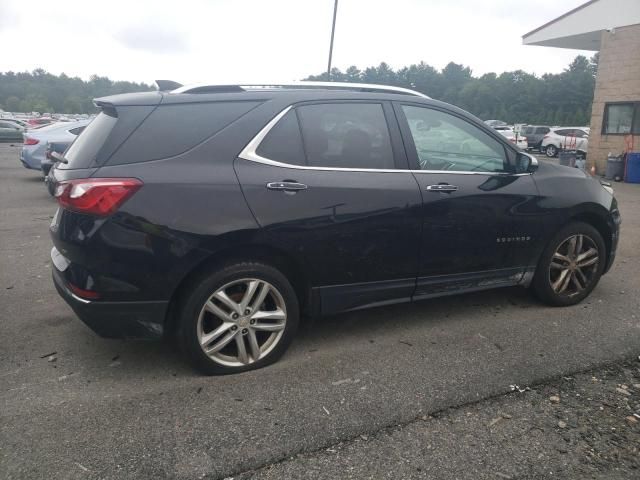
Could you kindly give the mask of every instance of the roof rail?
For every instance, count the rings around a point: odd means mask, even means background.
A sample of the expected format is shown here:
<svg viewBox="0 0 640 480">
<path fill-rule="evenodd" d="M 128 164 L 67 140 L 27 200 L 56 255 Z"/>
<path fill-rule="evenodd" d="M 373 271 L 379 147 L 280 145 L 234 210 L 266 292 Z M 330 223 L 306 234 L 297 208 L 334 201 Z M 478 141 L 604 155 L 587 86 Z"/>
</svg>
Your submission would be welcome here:
<svg viewBox="0 0 640 480">
<path fill-rule="evenodd" d="M 352 91 L 402 94 L 416 96 L 424 98 L 431 98 L 423 94 L 414 90 L 394 86 L 373 84 L 341 82 L 333 82 L 301 81 L 300 82 L 278 83 L 252 84 L 228 84 L 224 85 L 216 84 L 208 84 L 204 83 L 191 85 L 182 86 L 171 91 L 171 93 L 214 93 L 235 92 L 257 90 L 300 89 L 352 90 Z"/>
</svg>

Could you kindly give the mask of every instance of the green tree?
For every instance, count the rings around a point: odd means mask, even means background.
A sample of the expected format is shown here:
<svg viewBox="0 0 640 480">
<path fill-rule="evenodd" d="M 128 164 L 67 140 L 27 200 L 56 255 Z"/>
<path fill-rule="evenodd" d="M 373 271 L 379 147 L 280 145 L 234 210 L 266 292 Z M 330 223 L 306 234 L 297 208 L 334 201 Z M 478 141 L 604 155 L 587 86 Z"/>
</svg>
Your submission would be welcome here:
<svg viewBox="0 0 640 480">
<path fill-rule="evenodd" d="M 376 66 L 370 66 L 362 70 L 355 66 L 350 66 L 344 74 L 337 69 L 332 70 L 332 80 L 394 85 L 414 89 L 431 97 L 457 105 L 484 119 L 500 119 L 509 123 L 574 124 L 583 125 L 588 123 L 597 69 L 598 54 L 589 59 L 583 56 L 577 56 L 562 73 L 538 76 L 519 70 L 499 74 L 489 73 L 474 78 L 469 67 L 451 62 L 440 71 L 424 62 L 403 67 L 396 71 L 384 62 Z M 307 80 L 326 80 L 326 74 L 308 76 Z"/>
</svg>

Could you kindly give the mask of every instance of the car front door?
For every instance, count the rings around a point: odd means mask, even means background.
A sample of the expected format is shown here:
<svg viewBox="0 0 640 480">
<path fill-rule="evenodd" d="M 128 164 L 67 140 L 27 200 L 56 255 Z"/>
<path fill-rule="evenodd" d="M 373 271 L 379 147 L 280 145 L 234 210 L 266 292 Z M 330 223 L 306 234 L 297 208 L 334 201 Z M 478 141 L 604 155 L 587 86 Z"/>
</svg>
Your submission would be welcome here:
<svg viewBox="0 0 640 480">
<path fill-rule="evenodd" d="M 235 163 L 235 168 L 248 203 L 261 227 L 259 240 L 295 258 L 309 280 L 314 308 L 327 313 L 369 305 L 408 300 L 412 296 L 418 271 L 421 231 L 421 193 L 408 166 L 398 127 L 390 103 L 368 102 L 307 103 L 292 106 L 283 111 L 244 149 Z"/>
<path fill-rule="evenodd" d="M 518 153 L 505 145 L 498 135 L 464 118 L 461 114 L 429 106 L 399 103 L 395 105 L 410 163 L 423 195 L 422 217 L 423 221 L 422 249 L 416 297 L 432 295 L 450 291 L 467 290 L 518 283 L 531 263 L 531 247 L 537 234 L 535 221 L 530 220 L 538 192 L 530 173 L 517 173 L 515 166 Z"/>
</svg>

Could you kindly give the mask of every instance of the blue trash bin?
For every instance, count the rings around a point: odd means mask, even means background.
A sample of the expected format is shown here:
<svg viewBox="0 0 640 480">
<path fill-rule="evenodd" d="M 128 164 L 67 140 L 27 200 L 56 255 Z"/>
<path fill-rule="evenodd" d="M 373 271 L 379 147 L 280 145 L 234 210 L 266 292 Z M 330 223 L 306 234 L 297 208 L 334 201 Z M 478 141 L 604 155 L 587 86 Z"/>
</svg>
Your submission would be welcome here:
<svg viewBox="0 0 640 480">
<path fill-rule="evenodd" d="M 625 181 L 629 183 L 640 183 L 640 152 L 629 152 L 627 156 L 626 170 Z"/>
</svg>

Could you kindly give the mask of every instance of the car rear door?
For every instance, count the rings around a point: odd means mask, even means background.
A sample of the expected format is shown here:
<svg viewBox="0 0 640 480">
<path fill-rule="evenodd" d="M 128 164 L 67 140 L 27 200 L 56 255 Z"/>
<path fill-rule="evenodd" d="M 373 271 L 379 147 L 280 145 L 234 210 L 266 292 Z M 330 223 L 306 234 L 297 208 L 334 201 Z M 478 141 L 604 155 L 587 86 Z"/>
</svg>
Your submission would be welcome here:
<svg viewBox="0 0 640 480">
<path fill-rule="evenodd" d="M 422 222 L 420 218 L 421 194 L 414 177 L 408 170 L 400 135 L 390 104 L 382 102 L 343 102 L 300 103 L 289 107 L 273 119 L 243 151 L 235 163 L 235 168 L 248 203 L 261 227 L 262 241 L 293 257 L 304 270 L 312 288 L 316 307 L 327 313 L 368 305 L 408 300 L 413 293 L 417 274 Z"/>
<path fill-rule="evenodd" d="M 517 174 L 514 168 L 516 152 L 505 146 L 498 134 L 469 121 L 459 114 L 435 107 L 398 102 L 395 106 L 409 160 L 423 195 L 422 219 L 423 223 L 422 250 L 416 296 L 428 296 L 450 291 L 475 289 L 490 285 L 508 285 L 517 283 L 522 277 L 531 259 L 531 246 L 537 234 L 535 222 L 530 220 L 529 214 L 537 196 L 537 189 L 530 174 Z"/>
</svg>

